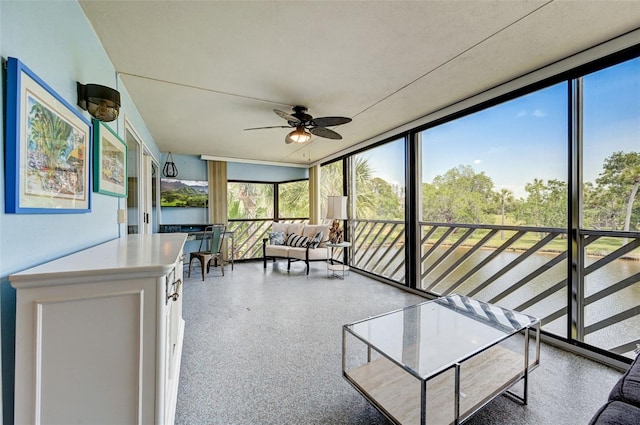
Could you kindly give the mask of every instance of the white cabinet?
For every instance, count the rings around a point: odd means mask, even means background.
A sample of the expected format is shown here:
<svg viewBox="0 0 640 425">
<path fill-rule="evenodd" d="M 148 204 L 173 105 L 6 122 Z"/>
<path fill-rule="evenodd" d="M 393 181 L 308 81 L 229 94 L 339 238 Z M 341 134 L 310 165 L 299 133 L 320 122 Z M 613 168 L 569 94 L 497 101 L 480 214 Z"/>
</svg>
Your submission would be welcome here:
<svg viewBox="0 0 640 425">
<path fill-rule="evenodd" d="M 9 281 L 17 290 L 16 325 L 15 424 L 172 424 L 174 420 L 184 327 L 182 316 L 182 274 L 183 248 L 187 234 L 150 234 L 146 235 L 131 235 L 108 242 L 10 276 Z"/>
</svg>

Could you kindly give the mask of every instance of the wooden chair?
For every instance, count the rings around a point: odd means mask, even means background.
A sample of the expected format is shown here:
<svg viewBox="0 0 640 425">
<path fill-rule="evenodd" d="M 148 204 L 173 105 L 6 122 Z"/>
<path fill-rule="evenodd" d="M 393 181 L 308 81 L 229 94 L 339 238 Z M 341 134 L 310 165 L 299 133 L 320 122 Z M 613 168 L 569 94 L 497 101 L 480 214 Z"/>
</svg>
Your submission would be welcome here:
<svg viewBox="0 0 640 425">
<path fill-rule="evenodd" d="M 224 263 L 221 250 L 226 227 L 224 224 L 216 224 L 211 226 L 206 226 L 199 248 L 197 252 L 191 252 L 190 255 L 188 277 L 190 277 L 192 264 L 193 260 L 197 258 L 200 262 L 202 271 L 202 279 L 204 282 L 205 274 L 205 265 L 206 267 L 206 272 L 209 272 L 212 260 L 214 260 L 214 267 L 219 265 L 221 267 L 222 275 L 224 277 Z"/>
</svg>

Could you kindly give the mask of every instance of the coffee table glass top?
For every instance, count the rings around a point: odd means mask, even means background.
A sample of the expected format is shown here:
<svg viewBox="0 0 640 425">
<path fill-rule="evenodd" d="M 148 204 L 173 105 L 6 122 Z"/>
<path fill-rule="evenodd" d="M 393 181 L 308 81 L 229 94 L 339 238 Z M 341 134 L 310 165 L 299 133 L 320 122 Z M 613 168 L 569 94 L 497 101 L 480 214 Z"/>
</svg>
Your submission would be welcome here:
<svg viewBox="0 0 640 425">
<path fill-rule="evenodd" d="M 445 368 L 450 366 L 513 334 L 538 323 L 539 319 L 460 295 L 451 295 L 357 322 L 346 327 L 351 332 L 397 363 L 409 369 L 422 378 L 426 378 Z"/>
</svg>

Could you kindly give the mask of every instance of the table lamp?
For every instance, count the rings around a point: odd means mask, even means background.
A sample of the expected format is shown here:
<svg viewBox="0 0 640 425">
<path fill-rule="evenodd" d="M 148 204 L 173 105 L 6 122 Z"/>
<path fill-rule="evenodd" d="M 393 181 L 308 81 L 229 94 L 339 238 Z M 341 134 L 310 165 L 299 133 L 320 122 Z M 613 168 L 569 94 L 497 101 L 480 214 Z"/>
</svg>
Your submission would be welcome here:
<svg viewBox="0 0 640 425">
<path fill-rule="evenodd" d="M 333 219 L 333 222 L 330 231 L 329 238 L 332 243 L 341 243 L 343 240 L 343 231 L 340 227 L 340 220 L 347 220 L 347 196 L 329 196 L 328 199 L 327 213 L 326 218 Z"/>
</svg>

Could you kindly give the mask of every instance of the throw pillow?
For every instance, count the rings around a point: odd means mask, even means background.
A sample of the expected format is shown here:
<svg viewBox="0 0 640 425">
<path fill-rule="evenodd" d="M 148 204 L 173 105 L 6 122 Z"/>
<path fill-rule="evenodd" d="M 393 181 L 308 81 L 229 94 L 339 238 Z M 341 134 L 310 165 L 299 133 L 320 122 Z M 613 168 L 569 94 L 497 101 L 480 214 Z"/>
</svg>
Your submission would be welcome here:
<svg viewBox="0 0 640 425">
<path fill-rule="evenodd" d="M 313 249 L 318 247 L 322 239 L 323 235 L 323 233 L 322 232 L 318 232 L 310 241 L 309 243 L 309 247 Z"/>
<path fill-rule="evenodd" d="M 285 234 L 285 236 L 288 232 L 288 225 L 287 223 L 273 222 L 271 227 L 271 231 L 276 232 L 281 232 Z"/>
<path fill-rule="evenodd" d="M 306 247 L 309 243 L 309 238 L 304 236 L 293 233 L 288 236 L 286 243 L 286 245 L 294 247 Z"/>
<path fill-rule="evenodd" d="M 270 244 L 273 245 L 284 245 L 285 243 L 285 236 L 284 232 L 270 232 L 269 235 Z"/>
</svg>

